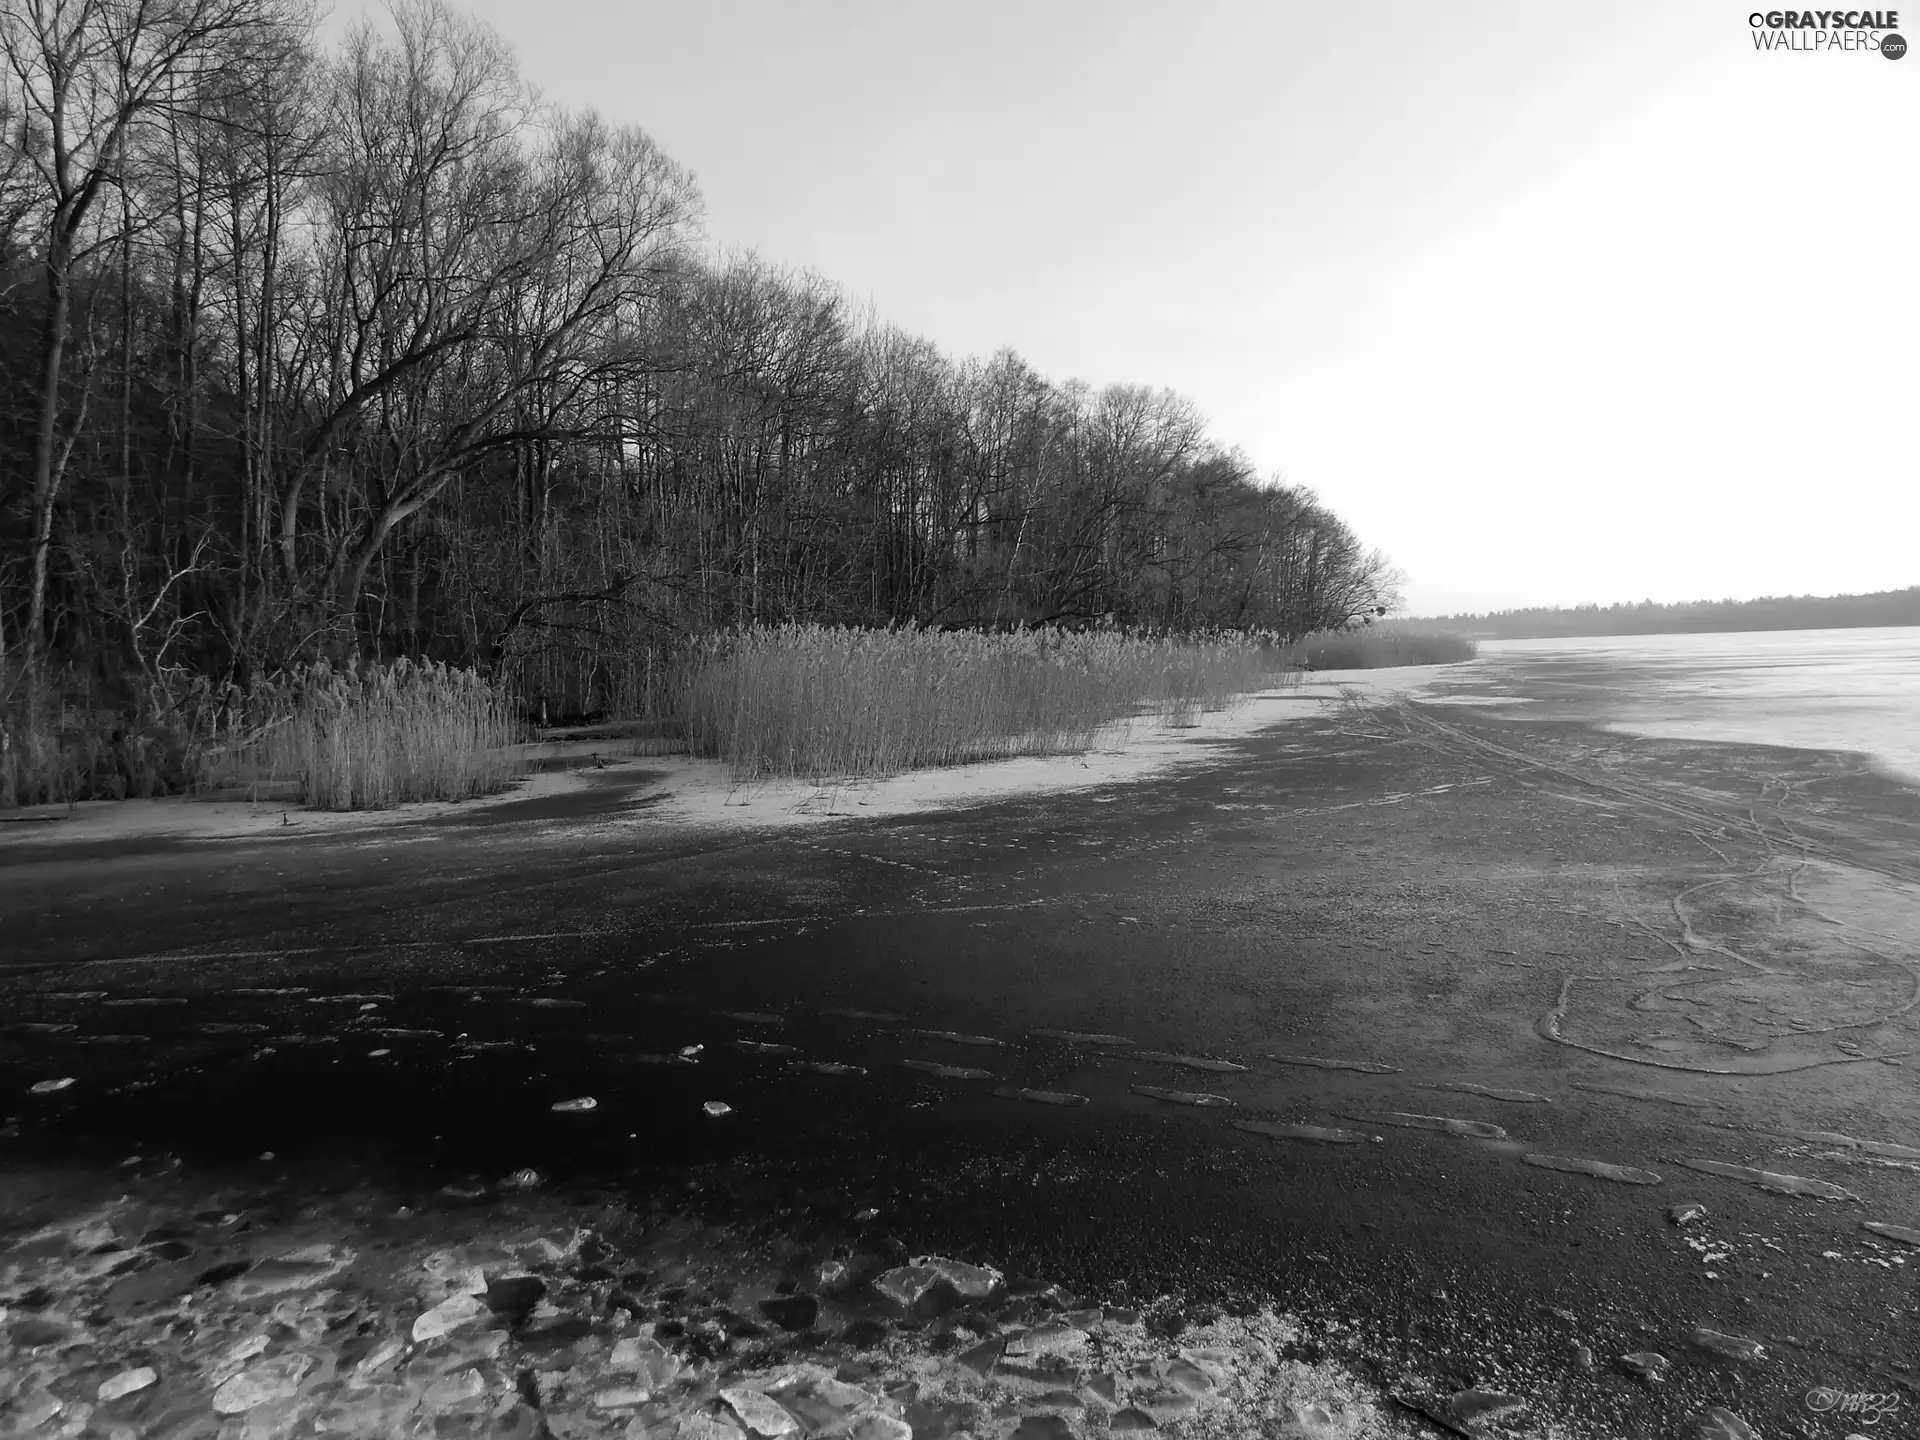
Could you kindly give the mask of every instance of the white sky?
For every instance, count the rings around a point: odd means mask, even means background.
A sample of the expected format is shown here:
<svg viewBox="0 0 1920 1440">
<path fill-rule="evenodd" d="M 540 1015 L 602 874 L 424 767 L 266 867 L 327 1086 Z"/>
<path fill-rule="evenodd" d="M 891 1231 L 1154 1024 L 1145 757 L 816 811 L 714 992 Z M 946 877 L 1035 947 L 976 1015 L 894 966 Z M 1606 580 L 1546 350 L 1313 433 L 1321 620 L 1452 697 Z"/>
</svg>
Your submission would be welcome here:
<svg viewBox="0 0 1920 1440">
<path fill-rule="evenodd" d="M 1920 583 L 1920 324 L 1920 57 L 1756 52 L 1740 0 L 1623 0 L 1603 6 L 1147 0 L 468 0 L 519 52 L 526 75 L 556 100 L 644 126 L 700 179 L 714 241 L 819 271 L 956 356 L 1011 346 L 1051 378 L 1162 384 L 1188 394 L 1262 471 L 1311 486 L 1406 572 L 1410 610 L 1876 590 Z"/>
</svg>

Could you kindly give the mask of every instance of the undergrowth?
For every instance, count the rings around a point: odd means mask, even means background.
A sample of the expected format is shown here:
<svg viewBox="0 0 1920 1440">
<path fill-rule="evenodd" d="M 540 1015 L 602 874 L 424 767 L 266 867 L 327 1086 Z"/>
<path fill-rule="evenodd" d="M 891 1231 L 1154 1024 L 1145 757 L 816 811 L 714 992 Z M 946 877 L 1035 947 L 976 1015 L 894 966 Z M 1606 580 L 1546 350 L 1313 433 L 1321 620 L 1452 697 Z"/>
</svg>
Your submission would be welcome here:
<svg viewBox="0 0 1920 1440">
<path fill-rule="evenodd" d="M 213 687 L 201 680 L 185 684 L 170 676 L 144 685 L 113 685 L 81 669 L 53 671 L 35 676 L 19 665 L 0 666 L 0 808 L 95 799 L 128 799 L 173 794 L 192 788 L 197 778 L 197 760 L 213 722 Z"/>
</svg>

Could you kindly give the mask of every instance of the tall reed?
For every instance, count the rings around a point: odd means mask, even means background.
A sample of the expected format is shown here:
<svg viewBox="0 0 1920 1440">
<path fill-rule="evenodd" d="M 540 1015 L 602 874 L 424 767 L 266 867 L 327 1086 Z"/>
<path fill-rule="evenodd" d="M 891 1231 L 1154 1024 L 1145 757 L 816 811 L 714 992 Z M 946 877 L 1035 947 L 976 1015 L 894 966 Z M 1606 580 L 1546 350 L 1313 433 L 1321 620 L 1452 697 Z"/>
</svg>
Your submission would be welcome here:
<svg viewBox="0 0 1920 1440">
<path fill-rule="evenodd" d="M 522 728 L 508 697 L 475 671 L 400 659 L 389 665 L 335 669 L 322 661 L 261 683 L 234 701 L 229 718 L 230 742 L 209 764 L 207 780 L 212 786 L 296 781 L 300 799 L 310 807 L 334 810 L 376 809 L 419 800 L 458 800 L 503 789 L 526 768 L 512 748 Z"/>
<path fill-rule="evenodd" d="M 1156 638 L 1105 631 L 942 632 L 911 627 L 875 631 L 788 623 L 711 637 L 692 668 L 684 702 L 688 737 L 693 751 L 726 759 L 737 778 L 784 776 L 813 780 L 892 774 L 911 769 L 1009 756 L 1084 751 L 1106 726 L 1145 714 L 1178 724 L 1271 682 L 1265 653 L 1257 641 L 1235 634 Z"/>
</svg>

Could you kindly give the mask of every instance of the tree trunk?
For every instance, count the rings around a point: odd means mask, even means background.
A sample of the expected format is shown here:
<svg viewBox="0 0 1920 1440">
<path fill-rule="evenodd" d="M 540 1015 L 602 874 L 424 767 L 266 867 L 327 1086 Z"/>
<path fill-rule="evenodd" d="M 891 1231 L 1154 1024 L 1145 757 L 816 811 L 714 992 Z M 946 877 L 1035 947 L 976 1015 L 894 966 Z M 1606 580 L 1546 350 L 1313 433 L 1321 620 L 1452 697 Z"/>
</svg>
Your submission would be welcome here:
<svg viewBox="0 0 1920 1440">
<path fill-rule="evenodd" d="M 46 260 L 48 307 L 42 338 L 38 401 L 40 409 L 35 438 L 32 485 L 32 515 L 29 612 L 23 641 L 27 664 L 36 674 L 43 660 L 45 644 L 44 628 L 53 514 L 66 458 L 58 442 L 58 421 L 62 371 L 72 296 L 63 245 L 56 244 Z"/>
</svg>

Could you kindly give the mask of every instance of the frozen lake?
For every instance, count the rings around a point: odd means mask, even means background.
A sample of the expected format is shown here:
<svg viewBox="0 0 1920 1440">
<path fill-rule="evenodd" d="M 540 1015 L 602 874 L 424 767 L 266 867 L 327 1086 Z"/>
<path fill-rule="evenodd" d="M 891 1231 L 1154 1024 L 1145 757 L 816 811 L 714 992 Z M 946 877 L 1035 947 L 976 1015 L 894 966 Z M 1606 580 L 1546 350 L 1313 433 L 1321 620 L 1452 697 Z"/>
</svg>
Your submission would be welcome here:
<svg viewBox="0 0 1920 1440">
<path fill-rule="evenodd" d="M 1920 780 L 1920 626 L 1481 642 L 1480 659 L 1438 672 L 1420 698 L 1458 703 L 1480 700 L 1512 705 L 1515 716 L 1581 720 L 1648 736 L 1860 752 L 1909 779 Z"/>
</svg>

